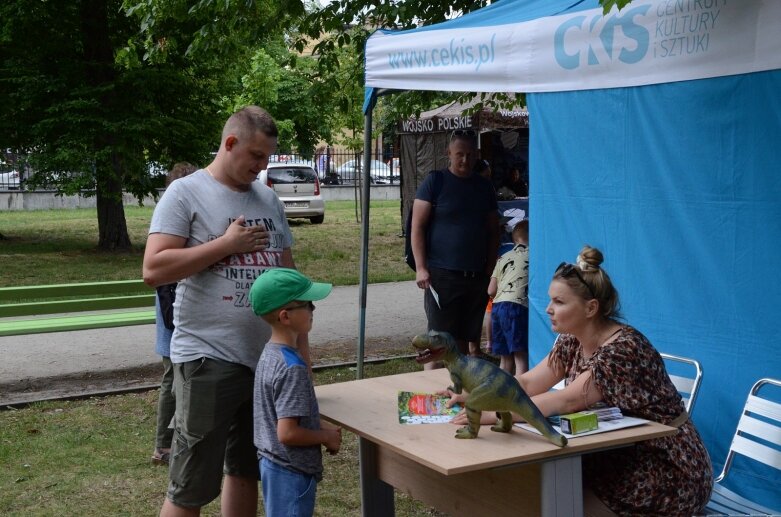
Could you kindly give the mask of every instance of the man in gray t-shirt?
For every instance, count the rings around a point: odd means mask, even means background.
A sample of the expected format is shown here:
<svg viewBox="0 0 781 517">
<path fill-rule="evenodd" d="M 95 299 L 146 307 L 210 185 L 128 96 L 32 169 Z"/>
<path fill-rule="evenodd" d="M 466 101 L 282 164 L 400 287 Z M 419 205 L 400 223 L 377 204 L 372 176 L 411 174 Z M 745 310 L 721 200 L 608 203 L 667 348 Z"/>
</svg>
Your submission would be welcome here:
<svg viewBox="0 0 781 517">
<path fill-rule="evenodd" d="M 246 192 L 234 191 L 226 187 L 203 169 L 171 184 L 155 210 L 150 227 L 150 234 L 163 234 L 177 236 L 186 239 L 186 248 L 194 248 L 222 236 L 235 219 L 242 217 L 245 228 L 262 228 L 268 237 L 268 245 L 262 250 L 230 254 L 179 282 L 174 303 L 174 330 L 171 347 L 171 358 L 173 363 L 184 363 L 204 356 L 245 365 L 254 371 L 264 343 L 270 335 L 269 325 L 253 315 L 249 306 L 248 291 L 256 278 L 269 268 L 282 266 L 283 254 L 291 248 L 292 238 L 284 213 L 284 207 L 272 190 L 256 180 Z"/>
<path fill-rule="evenodd" d="M 258 494 L 258 470 L 253 442 L 252 398 L 254 369 L 271 329 L 251 312 L 248 294 L 253 281 L 272 267 L 295 268 L 291 251 L 292 237 L 284 215 L 284 207 L 271 189 L 254 180 L 265 167 L 277 144 L 277 128 L 271 116 L 259 107 L 249 106 L 232 115 L 225 124 L 218 153 L 209 166 L 173 183 L 159 201 L 153 216 L 144 257 L 143 274 L 145 282 L 153 286 L 179 281 L 173 315 L 176 329 L 171 342 L 176 407 L 168 492 L 160 515 L 195 515 L 224 490 L 221 503 L 224 514 L 256 514 Z M 308 340 L 303 334 L 298 345 L 302 355 L 309 362 Z"/>
</svg>

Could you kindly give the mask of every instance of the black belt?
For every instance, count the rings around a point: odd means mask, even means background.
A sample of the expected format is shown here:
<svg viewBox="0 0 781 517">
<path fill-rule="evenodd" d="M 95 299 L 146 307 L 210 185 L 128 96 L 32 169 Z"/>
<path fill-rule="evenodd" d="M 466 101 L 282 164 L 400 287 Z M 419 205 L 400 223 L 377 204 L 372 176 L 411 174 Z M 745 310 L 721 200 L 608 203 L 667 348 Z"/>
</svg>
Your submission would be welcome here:
<svg viewBox="0 0 781 517">
<path fill-rule="evenodd" d="M 447 269 L 441 268 L 445 271 L 452 275 L 459 276 L 466 278 L 475 278 L 479 277 L 483 275 L 483 273 L 478 271 L 469 271 L 457 270 Z"/>
</svg>

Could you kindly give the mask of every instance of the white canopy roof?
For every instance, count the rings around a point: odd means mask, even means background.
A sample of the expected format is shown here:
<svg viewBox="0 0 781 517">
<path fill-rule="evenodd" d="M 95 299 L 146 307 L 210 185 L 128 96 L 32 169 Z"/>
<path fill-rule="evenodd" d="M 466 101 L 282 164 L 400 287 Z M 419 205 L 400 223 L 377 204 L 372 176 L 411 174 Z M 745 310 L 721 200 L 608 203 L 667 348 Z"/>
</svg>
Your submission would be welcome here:
<svg viewBox="0 0 781 517">
<path fill-rule="evenodd" d="M 366 87 L 387 89 L 496 92 L 539 92 L 580 90 L 643 85 L 739 74 L 781 68 L 781 2 L 774 0 L 744 0 L 740 2 L 721 0 L 651 0 L 631 3 L 619 12 L 614 9 L 605 17 L 595 1 L 549 0 L 500 0 L 485 8 L 441 24 L 408 31 L 378 31 L 369 38 L 366 47 Z"/>
</svg>

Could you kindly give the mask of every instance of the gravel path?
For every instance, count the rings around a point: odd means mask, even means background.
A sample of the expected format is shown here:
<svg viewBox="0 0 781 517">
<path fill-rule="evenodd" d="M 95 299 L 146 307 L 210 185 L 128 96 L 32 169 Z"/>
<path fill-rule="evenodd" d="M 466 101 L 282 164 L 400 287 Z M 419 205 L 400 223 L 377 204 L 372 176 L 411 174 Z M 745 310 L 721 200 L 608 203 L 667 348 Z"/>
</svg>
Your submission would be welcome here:
<svg viewBox="0 0 781 517">
<path fill-rule="evenodd" d="M 65 393 L 91 392 L 156 383 L 162 373 L 159 356 L 154 353 L 154 325 L 6 337 L 0 337 L 0 348 L 3 358 L 0 362 L 0 406 L 59 396 Z M 426 321 L 422 305 L 422 293 L 413 282 L 370 284 L 367 294 L 365 358 L 369 358 L 408 354 L 413 353 L 409 344 L 413 335 L 426 331 Z M 357 358 L 358 312 L 358 286 L 335 287 L 329 298 L 317 303 L 314 328 L 310 336 L 313 363 L 317 365 L 353 361 Z"/>
</svg>

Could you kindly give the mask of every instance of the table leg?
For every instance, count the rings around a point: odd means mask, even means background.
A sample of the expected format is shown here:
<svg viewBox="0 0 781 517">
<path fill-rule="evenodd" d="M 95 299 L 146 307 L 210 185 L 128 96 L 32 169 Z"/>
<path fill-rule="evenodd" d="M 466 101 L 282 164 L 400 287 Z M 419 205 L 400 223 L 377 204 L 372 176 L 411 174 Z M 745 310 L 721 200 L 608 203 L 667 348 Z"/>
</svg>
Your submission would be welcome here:
<svg viewBox="0 0 781 517">
<path fill-rule="evenodd" d="M 378 478 L 377 457 L 377 445 L 369 440 L 359 437 L 359 454 L 362 512 L 362 517 L 391 517 L 395 516 L 394 497 L 394 488 Z"/>
<path fill-rule="evenodd" d="M 542 473 L 541 508 L 543 517 L 579 517 L 583 515 L 583 499 L 581 461 L 581 456 L 572 456 L 542 463 Z"/>
</svg>

